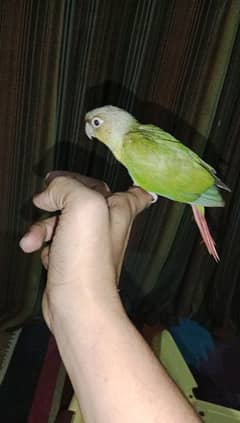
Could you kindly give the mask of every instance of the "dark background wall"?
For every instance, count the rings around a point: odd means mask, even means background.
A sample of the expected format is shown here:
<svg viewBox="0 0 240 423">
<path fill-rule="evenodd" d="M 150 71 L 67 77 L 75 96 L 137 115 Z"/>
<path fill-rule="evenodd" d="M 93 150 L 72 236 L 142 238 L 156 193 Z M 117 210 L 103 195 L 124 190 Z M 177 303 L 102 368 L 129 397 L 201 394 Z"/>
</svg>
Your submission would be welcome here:
<svg viewBox="0 0 240 423">
<path fill-rule="evenodd" d="M 1 0 L 0 5 L 0 107 L 1 132 L 0 153 L 1 190 L 0 229 L 0 320 L 2 328 L 11 328 L 22 324 L 39 312 L 39 300 L 44 280 L 38 256 L 24 256 L 19 250 L 18 241 L 26 228 L 39 214 L 31 205 L 31 196 L 43 186 L 43 176 L 51 169 L 64 169 L 76 171 L 105 180 L 113 190 L 127 189 L 131 182 L 126 171 L 103 145 L 88 141 L 84 133 L 83 117 L 87 110 L 105 104 L 114 104 L 125 108 L 143 122 L 154 123 L 169 131 L 200 154 L 217 169 L 219 175 L 232 190 L 226 197 L 226 208 L 209 210 L 207 216 L 221 259 L 217 265 L 203 247 L 189 208 L 163 199 L 139 216 L 134 226 L 122 276 L 122 296 L 131 315 L 137 320 L 150 322 L 165 321 L 180 315 L 196 316 L 214 326 L 233 325 L 239 328 L 240 220 L 240 146 L 239 142 L 240 88 L 239 68 L 240 54 L 239 26 L 240 4 L 238 0 L 122 0 L 118 1 L 102 0 L 9 0 Z"/>
</svg>

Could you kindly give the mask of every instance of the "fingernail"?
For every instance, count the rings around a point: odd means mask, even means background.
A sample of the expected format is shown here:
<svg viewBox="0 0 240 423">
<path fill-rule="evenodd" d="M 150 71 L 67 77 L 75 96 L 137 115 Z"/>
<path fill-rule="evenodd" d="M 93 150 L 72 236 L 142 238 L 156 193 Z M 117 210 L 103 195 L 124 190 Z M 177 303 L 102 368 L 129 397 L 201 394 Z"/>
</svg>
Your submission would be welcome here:
<svg viewBox="0 0 240 423">
<path fill-rule="evenodd" d="M 107 192 L 111 193 L 111 189 L 109 187 L 107 183 L 103 182 L 104 184 L 104 186 Z"/>
<path fill-rule="evenodd" d="M 44 179 L 46 184 L 50 183 L 49 182 L 51 172 L 48 172 L 45 177 Z"/>
<path fill-rule="evenodd" d="M 23 247 L 26 240 L 28 240 L 29 236 L 30 236 L 30 232 L 28 232 L 20 239 L 19 244 L 21 248 Z"/>
</svg>

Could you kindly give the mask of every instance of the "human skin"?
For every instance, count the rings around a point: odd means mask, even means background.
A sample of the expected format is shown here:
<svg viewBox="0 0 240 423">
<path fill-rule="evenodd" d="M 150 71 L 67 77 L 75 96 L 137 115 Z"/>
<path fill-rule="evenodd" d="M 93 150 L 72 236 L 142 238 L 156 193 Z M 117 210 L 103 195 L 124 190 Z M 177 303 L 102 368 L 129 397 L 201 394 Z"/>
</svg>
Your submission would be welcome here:
<svg viewBox="0 0 240 423">
<path fill-rule="evenodd" d="M 104 183 L 74 174 L 54 172 L 49 175 L 47 189 L 33 198 L 34 204 L 41 209 L 51 212 L 60 211 L 60 214 L 33 224 L 20 243 L 22 250 L 28 253 L 41 249 L 42 262 L 47 271 L 47 283 L 43 298 L 43 314 L 47 324 L 55 337 L 60 353 L 78 398 L 85 423 L 105 423 L 198 422 L 199 420 L 194 411 L 171 380 L 142 337 L 129 320 L 121 303 L 117 287 L 125 251 L 135 216 L 151 204 L 152 199 L 150 195 L 139 188 L 132 188 L 126 192 L 112 194 Z"/>
</svg>

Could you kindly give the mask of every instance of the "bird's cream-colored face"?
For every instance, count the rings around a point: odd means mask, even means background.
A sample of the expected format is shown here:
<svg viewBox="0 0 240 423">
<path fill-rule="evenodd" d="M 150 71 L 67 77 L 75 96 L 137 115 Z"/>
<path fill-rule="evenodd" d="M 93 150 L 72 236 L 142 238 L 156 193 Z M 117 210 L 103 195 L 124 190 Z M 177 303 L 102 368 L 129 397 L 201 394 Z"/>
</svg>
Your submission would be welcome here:
<svg viewBox="0 0 240 423">
<path fill-rule="evenodd" d="M 86 116 L 85 121 L 85 132 L 89 139 L 96 138 L 100 139 L 101 133 L 103 129 L 104 131 L 105 125 L 105 123 L 103 119 L 97 115 L 91 118 Z M 102 130 L 101 128 L 102 126 Z"/>
<path fill-rule="evenodd" d="M 122 140 L 124 136 L 129 130 L 136 120 L 129 113 L 124 110 L 114 106 L 105 106 L 93 110 L 87 113 L 85 117 L 85 132 L 89 139 L 96 138 L 101 141 L 112 149 L 116 148 L 117 144 Z"/>
</svg>

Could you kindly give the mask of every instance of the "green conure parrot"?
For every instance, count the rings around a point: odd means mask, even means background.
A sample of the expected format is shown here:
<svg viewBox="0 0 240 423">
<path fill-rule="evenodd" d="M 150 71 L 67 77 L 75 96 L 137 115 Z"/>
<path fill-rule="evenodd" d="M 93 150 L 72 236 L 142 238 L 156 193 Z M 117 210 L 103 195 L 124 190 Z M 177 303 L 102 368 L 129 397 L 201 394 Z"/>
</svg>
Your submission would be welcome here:
<svg viewBox="0 0 240 423">
<path fill-rule="evenodd" d="M 178 202 L 191 204 L 193 215 L 208 251 L 218 262 L 219 256 L 205 218 L 205 207 L 221 207 L 225 205 L 218 188 L 230 191 L 228 187 L 216 176 L 216 171 L 195 153 L 170 134 L 156 126 L 149 124 L 141 124 L 130 114 L 126 111 L 117 107 L 109 105 L 95 109 L 87 113 L 85 117 L 85 128 L 86 134 L 90 139 L 94 137 L 109 147 L 116 159 L 126 167 L 134 184 L 151 193 L 155 202 L 159 195 Z"/>
</svg>

